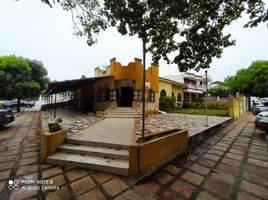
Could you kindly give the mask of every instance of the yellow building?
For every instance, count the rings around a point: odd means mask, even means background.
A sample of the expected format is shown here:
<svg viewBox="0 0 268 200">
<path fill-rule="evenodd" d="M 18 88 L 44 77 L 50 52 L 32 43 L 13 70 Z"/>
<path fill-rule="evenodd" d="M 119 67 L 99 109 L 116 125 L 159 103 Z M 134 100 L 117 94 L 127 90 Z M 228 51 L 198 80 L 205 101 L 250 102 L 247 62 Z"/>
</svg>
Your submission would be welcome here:
<svg viewBox="0 0 268 200">
<path fill-rule="evenodd" d="M 111 108 L 120 107 L 132 107 L 137 110 L 141 110 L 142 104 L 142 73 L 143 67 L 140 59 L 135 58 L 133 62 L 128 63 L 128 65 L 124 66 L 114 58 L 110 60 L 110 65 L 105 69 L 95 68 L 95 77 L 89 78 L 82 77 L 81 79 L 71 80 L 70 81 L 54 82 L 49 84 L 46 92 L 48 95 L 55 94 L 67 91 L 70 91 L 71 95 L 71 101 L 68 105 L 86 111 L 104 111 Z M 191 92 L 185 83 L 186 78 L 181 78 L 182 81 L 177 81 L 170 77 L 160 78 L 158 74 L 159 73 L 158 66 L 152 64 L 146 71 L 146 83 L 145 108 L 147 114 L 159 113 L 159 100 L 160 96 L 174 96 L 176 100 L 176 106 L 181 107 L 185 99 L 185 92 Z"/>
</svg>

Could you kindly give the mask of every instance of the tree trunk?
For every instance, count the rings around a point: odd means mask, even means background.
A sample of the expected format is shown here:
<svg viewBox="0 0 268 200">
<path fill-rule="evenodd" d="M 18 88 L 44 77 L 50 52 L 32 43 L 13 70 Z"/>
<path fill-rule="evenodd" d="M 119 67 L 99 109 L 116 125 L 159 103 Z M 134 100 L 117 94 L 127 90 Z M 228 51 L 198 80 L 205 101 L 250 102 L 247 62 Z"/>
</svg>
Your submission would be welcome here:
<svg viewBox="0 0 268 200">
<path fill-rule="evenodd" d="M 17 113 L 21 112 L 20 111 L 20 98 L 18 98 L 17 101 Z"/>
</svg>

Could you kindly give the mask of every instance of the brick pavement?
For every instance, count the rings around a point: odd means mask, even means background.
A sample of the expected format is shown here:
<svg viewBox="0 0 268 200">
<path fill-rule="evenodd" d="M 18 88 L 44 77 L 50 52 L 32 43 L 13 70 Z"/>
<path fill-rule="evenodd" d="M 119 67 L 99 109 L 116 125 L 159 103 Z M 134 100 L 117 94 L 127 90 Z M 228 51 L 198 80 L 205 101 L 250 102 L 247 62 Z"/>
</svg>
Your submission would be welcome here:
<svg viewBox="0 0 268 200">
<path fill-rule="evenodd" d="M 169 200 L 176 199 L 196 199 L 200 200 L 221 199 L 235 199 L 240 200 L 253 199 L 268 200 L 268 143 L 264 141 L 264 132 L 255 129 L 253 121 L 254 117 L 248 114 L 223 129 L 183 157 L 179 157 L 154 174 L 140 181 L 134 178 L 130 178 L 89 170 L 80 169 L 73 167 L 63 167 L 40 164 L 39 156 L 38 113 L 25 113 L 18 118 L 7 131 L 0 132 L 1 151 L 0 156 L 0 188 L 1 194 L 0 199 L 94 199 L 111 199 L 122 200 L 129 199 L 133 200 L 150 199 L 165 199 Z M 30 180 L 35 180 L 39 179 L 48 180 L 47 186 L 55 185 L 60 187 L 54 191 L 49 189 L 41 191 L 13 190 L 11 191 L 7 188 L 9 179 Z"/>
</svg>

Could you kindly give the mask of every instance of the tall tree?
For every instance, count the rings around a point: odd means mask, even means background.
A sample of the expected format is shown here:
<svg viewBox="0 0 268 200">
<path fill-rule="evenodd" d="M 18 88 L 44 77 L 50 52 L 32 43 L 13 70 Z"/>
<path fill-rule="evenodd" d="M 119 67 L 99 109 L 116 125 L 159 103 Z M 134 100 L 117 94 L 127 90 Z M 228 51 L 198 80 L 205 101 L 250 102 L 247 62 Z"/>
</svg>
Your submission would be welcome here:
<svg viewBox="0 0 268 200">
<path fill-rule="evenodd" d="M 41 89 L 43 89 L 44 85 L 42 80 L 47 73 L 43 66 L 39 62 L 28 60 L 30 59 L 24 59 L 20 57 L 16 57 L 14 54 L 10 56 L 0 56 L 0 84 L 1 86 L 0 99 L 17 99 L 18 102 L 17 111 L 20 112 L 20 100 L 25 99 L 37 97 L 40 95 Z"/>
<path fill-rule="evenodd" d="M 264 97 L 268 96 L 268 61 L 255 61 L 246 69 L 242 69 L 237 72 L 235 76 L 230 77 L 224 81 L 224 84 L 228 86 L 229 89 L 232 94 L 236 94 L 236 92 L 238 92 L 247 96 L 253 96 Z"/>
<path fill-rule="evenodd" d="M 220 57 L 224 48 L 235 44 L 235 40 L 231 40 L 231 34 L 223 34 L 223 29 L 233 21 L 240 17 L 242 12 L 246 10 L 251 19 L 246 26 L 256 26 L 259 22 L 264 22 L 268 20 L 268 11 L 263 0 L 256 0 L 252 1 L 242 0 L 223 0 L 211 1 L 203 0 L 199 1 L 195 0 L 105 0 L 101 1 L 95 0 L 80 1 L 76 0 L 58 0 L 65 10 L 70 10 L 78 20 L 74 27 L 78 28 L 77 34 L 81 35 L 85 34 L 88 38 L 88 44 L 92 46 L 96 41 L 94 34 L 106 29 L 110 26 L 116 26 L 118 30 L 121 34 L 125 34 L 136 35 L 143 40 L 143 44 L 148 44 L 146 51 L 151 53 L 156 64 L 162 57 L 169 63 L 173 63 L 177 64 L 180 71 L 186 71 L 193 68 L 196 69 L 208 67 L 211 62 L 213 57 Z M 50 0 L 41 0 L 49 4 Z M 79 30 L 79 25 L 83 29 Z"/>
</svg>

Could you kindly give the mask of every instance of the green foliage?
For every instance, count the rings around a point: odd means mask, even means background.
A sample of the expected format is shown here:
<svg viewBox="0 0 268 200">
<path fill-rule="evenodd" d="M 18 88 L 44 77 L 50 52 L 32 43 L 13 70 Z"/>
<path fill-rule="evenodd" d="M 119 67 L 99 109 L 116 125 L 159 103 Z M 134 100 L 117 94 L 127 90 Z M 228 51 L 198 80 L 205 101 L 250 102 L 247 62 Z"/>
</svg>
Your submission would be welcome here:
<svg viewBox="0 0 268 200">
<path fill-rule="evenodd" d="M 224 110 L 229 108 L 229 102 L 224 102 L 225 101 L 221 102 L 208 102 L 208 109 L 217 109 L 222 110 L 220 109 Z M 205 102 L 197 103 L 199 102 L 187 102 L 183 104 L 183 108 L 202 109 L 205 109 Z"/>
<path fill-rule="evenodd" d="M 205 109 L 189 108 L 181 108 L 174 111 L 177 113 L 185 114 L 198 115 L 204 115 L 206 114 L 206 110 Z M 213 116 L 228 116 L 229 112 L 228 109 L 208 109 L 208 115 Z"/>
<path fill-rule="evenodd" d="M 247 96 L 254 96 L 263 97 L 268 96 L 268 61 L 255 61 L 246 69 L 242 69 L 237 72 L 235 76 L 229 77 L 225 80 L 224 84 L 227 85 L 231 93 L 234 95 L 238 92 Z"/>
<path fill-rule="evenodd" d="M 56 119 L 56 122 L 60 123 L 63 122 L 62 118 L 60 117 Z"/>
<path fill-rule="evenodd" d="M 49 131 L 53 133 L 54 132 L 56 132 L 62 130 L 62 129 L 59 124 L 60 123 L 55 122 L 54 123 L 50 123 L 48 124 L 49 130 Z"/>
<path fill-rule="evenodd" d="M 209 88 L 208 91 L 209 94 L 214 97 L 218 96 L 224 98 L 224 97 L 228 97 L 229 95 L 229 88 L 225 86 L 223 85 L 225 84 L 220 84 L 212 88 Z"/>
<path fill-rule="evenodd" d="M 42 63 L 38 61 L 16 57 L 14 54 L 10 56 L 0 56 L 0 84 L 1 86 L 0 99 L 18 99 L 18 106 L 17 110 L 20 111 L 19 103 L 21 99 L 33 99 L 38 97 L 43 89 L 45 89 L 45 81 L 44 77 L 48 74 Z"/>
<path fill-rule="evenodd" d="M 3 104 L 0 103 L 0 108 L 3 108 Z"/>
<path fill-rule="evenodd" d="M 96 43 L 95 35 L 111 26 L 116 27 L 119 33 L 123 34 L 136 35 L 144 41 L 142 42 L 150 45 L 143 51 L 152 53 L 153 60 L 156 64 L 162 58 L 169 63 L 177 64 L 180 71 L 186 71 L 193 68 L 198 69 L 203 68 L 207 68 L 212 61 L 213 57 L 220 57 L 224 48 L 236 44 L 231 38 L 230 34 L 224 34 L 223 29 L 241 16 L 241 13 L 246 10 L 250 17 L 250 21 L 247 25 L 251 27 L 263 22 L 268 21 L 268 13 L 265 9 L 265 4 L 263 0 L 246 1 L 244 0 L 235 0 L 201 1 L 191 0 L 187 1 L 183 0 L 170 0 L 166 1 L 158 0 L 153 1 L 135 0 L 106 0 L 102 1 L 94 0 L 87 1 L 67 0 L 56 0 L 62 5 L 64 9 L 72 12 L 73 20 L 77 20 L 74 26 L 77 31 L 76 34 L 80 36 L 86 35 L 88 39 L 87 43 L 90 45 Z M 50 0 L 40 0 L 51 6 Z"/>
<path fill-rule="evenodd" d="M 45 84 L 44 77 L 48 74 L 42 63 L 38 61 L 28 59 L 24 59 L 20 57 L 16 57 L 14 54 L 10 56 L 4 56 L 0 57 L 0 78 L 1 88 L 0 99 L 11 99 L 15 98 L 20 99 L 26 99 L 38 97 L 40 94 L 41 90 L 45 89 Z"/>
<path fill-rule="evenodd" d="M 165 112 L 170 112 L 174 110 L 175 108 L 175 104 L 176 100 L 174 96 L 173 97 L 161 96 L 159 100 L 159 106 L 160 110 L 167 111 Z"/>
</svg>

